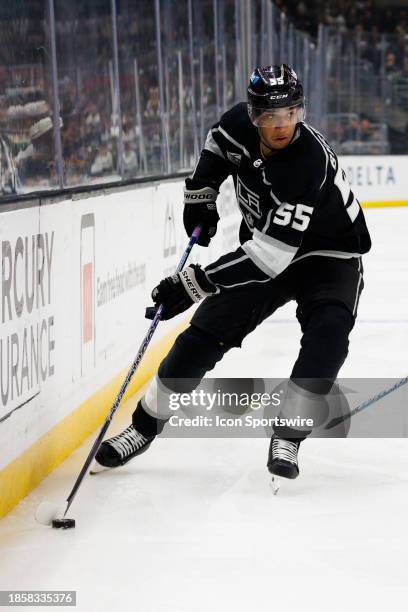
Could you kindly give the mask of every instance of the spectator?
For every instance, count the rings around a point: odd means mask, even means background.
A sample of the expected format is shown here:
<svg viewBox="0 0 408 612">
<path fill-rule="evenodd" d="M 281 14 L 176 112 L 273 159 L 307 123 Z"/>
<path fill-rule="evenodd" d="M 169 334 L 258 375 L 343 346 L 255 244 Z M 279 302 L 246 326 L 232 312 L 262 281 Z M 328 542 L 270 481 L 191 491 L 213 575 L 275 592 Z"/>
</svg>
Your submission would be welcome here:
<svg viewBox="0 0 408 612">
<path fill-rule="evenodd" d="M 54 139 L 53 124 L 51 117 L 47 116 L 33 124 L 29 131 L 30 143 L 25 149 L 18 154 L 15 161 L 18 172 L 21 185 L 40 186 L 50 186 L 55 183 Z"/>
<path fill-rule="evenodd" d="M 360 127 L 359 118 L 356 116 L 351 119 L 351 120 L 348 127 L 347 126 L 344 132 L 344 141 L 355 141 L 359 139 Z"/>
<path fill-rule="evenodd" d="M 360 123 L 359 138 L 360 142 L 367 142 L 372 140 L 372 128 L 370 122 L 367 117 L 362 116 Z"/>
<path fill-rule="evenodd" d="M 113 159 L 112 154 L 108 148 L 106 144 L 102 144 L 99 150 L 91 167 L 91 171 L 90 172 L 92 176 L 102 176 L 106 174 L 111 174 L 113 171 Z"/>
<path fill-rule="evenodd" d="M 307 8 L 305 3 L 302 1 L 297 4 L 296 8 L 295 21 L 295 26 L 302 30 L 311 31 L 314 26 L 314 21 L 313 16 Z"/>
<path fill-rule="evenodd" d="M 401 79 L 403 79 L 408 80 L 408 54 L 404 57 L 402 71 L 400 75 Z"/>
<path fill-rule="evenodd" d="M 123 159 L 123 166 L 124 172 L 128 174 L 133 174 L 137 172 L 138 162 L 136 153 L 130 142 L 126 142 L 124 146 Z"/>
<path fill-rule="evenodd" d="M 85 121 L 86 125 L 90 127 L 97 128 L 99 127 L 101 121 L 100 114 L 97 109 L 96 105 L 92 104 L 91 104 Z"/>
<path fill-rule="evenodd" d="M 399 71 L 396 62 L 396 56 L 394 52 L 391 51 L 386 54 L 385 67 L 385 73 L 386 75 L 391 77 L 396 75 Z"/>
</svg>

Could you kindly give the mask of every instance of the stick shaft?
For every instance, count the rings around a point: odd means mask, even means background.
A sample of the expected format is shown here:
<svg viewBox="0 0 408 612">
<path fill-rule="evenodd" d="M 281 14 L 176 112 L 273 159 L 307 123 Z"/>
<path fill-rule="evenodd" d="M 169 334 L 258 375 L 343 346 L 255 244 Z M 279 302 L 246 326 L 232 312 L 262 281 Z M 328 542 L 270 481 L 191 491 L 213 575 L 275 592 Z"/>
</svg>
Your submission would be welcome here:
<svg viewBox="0 0 408 612">
<path fill-rule="evenodd" d="M 408 376 L 399 380 L 393 385 L 389 388 L 385 389 L 362 403 L 352 410 L 347 414 L 332 420 L 325 426 L 325 429 L 331 429 L 336 426 L 342 423 L 363 411 L 371 405 L 388 395 L 407 383 L 408 383 Z"/>
<path fill-rule="evenodd" d="M 160 305 L 147 333 L 140 346 L 137 354 L 122 384 L 114 402 L 107 416 L 83 466 L 71 491 L 67 498 L 67 507 L 64 516 L 65 516 L 97 452 L 126 391 L 128 386 L 136 371 L 150 343 L 152 337 L 160 321 L 163 311 L 163 306 Z M 177 267 L 176 272 L 181 272 L 194 245 L 197 241 L 201 232 L 201 226 L 197 226 L 194 231 Z"/>
</svg>

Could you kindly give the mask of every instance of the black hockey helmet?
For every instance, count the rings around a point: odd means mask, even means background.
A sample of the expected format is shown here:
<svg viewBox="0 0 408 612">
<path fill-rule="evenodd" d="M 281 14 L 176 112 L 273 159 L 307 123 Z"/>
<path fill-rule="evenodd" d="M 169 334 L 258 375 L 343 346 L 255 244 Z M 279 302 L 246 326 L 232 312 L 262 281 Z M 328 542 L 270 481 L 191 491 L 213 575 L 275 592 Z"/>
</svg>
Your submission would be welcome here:
<svg viewBox="0 0 408 612">
<path fill-rule="evenodd" d="M 258 127 L 265 125 L 271 125 L 273 120 L 280 116 L 280 124 L 285 125 L 304 120 L 304 100 L 303 87 L 294 70 L 285 64 L 279 66 L 275 65 L 264 67 L 257 67 L 251 75 L 247 92 L 248 96 L 248 112 L 252 123 Z M 274 112 L 278 109 L 289 109 L 291 113 Z"/>
</svg>

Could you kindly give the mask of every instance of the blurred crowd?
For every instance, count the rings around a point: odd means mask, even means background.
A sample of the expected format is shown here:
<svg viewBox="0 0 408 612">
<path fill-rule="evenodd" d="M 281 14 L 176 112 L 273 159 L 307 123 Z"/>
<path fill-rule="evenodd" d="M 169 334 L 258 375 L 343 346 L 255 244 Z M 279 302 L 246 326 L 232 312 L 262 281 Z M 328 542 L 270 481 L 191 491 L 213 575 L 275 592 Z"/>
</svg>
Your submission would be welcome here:
<svg viewBox="0 0 408 612">
<path fill-rule="evenodd" d="M 319 23 L 322 23 L 342 33 L 353 33 L 360 47 L 362 57 L 371 61 L 379 72 L 382 66 L 382 55 L 385 54 L 385 74 L 390 76 L 399 75 L 408 78 L 408 7 L 387 7 L 375 6 L 373 0 L 308 0 L 306 4 L 305 0 L 275 0 L 275 4 L 287 15 L 297 28 L 308 32 L 316 37 Z M 383 34 L 391 34 L 384 40 Z"/>
<path fill-rule="evenodd" d="M 56 31 L 58 62 L 59 121 L 61 137 L 64 186 L 97 183 L 144 175 L 160 174 L 170 169 L 180 170 L 192 168 L 195 154 L 193 128 L 199 129 L 201 121 L 207 128 L 213 117 L 201 118 L 200 113 L 208 116 L 216 101 L 213 76 L 214 48 L 211 44 L 211 30 L 206 31 L 202 19 L 200 25 L 205 51 L 200 61 L 201 79 L 194 86 L 201 91 L 201 102 L 194 116 L 192 105 L 193 90 L 188 52 L 187 17 L 183 8 L 169 2 L 163 2 L 162 26 L 163 30 L 163 68 L 166 86 L 163 96 L 166 112 L 164 128 L 168 135 L 165 143 L 162 138 L 162 123 L 153 2 L 141 11 L 129 1 L 129 7 L 133 6 L 133 15 L 124 11 L 118 15 L 119 65 L 120 80 L 119 89 L 115 81 L 112 42 L 112 25 L 110 12 L 78 21 L 71 18 L 69 5 L 57 12 Z M 53 88 L 51 80 L 46 27 L 43 13 L 32 10 L 29 20 L 0 21 L 0 34 L 8 45 L 0 50 L 0 192 L 6 194 L 58 187 L 54 126 Z M 232 101 L 233 92 L 229 86 L 224 94 Z M 172 163 L 166 166 L 164 162 L 166 154 Z M 185 44 L 180 51 L 180 39 Z"/>
<path fill-rule="evenodd" d="M 274 0 L 276 6 L 293 20 L 297 28 L 310 32 L 314 37 L 317 33 L 317 28 L 319 23 L 338 28 L 343 31 L 366 32 L 375 32 L 379 31 L 390 34 L 403 34 L 408 33 L 408 7 L 379 6 L 372 0 L 306 0 Z"/>
<path fill-rule="evenodd" d="M 329 27 L 335 37 L 338 32 L 341 42 L 334 52 L 345 58 L 346 47 L 352 41 L 355 52 L 355 64 L 369 92 L 364 101 L 371 96 L 371 117 L 369 106 L 359 114 L 343 112 L 335 114 L 331 108 L 331 120 L 327 127 L 327 134 L 333 139 L 340 152 L 346 153 L 407 153 L 408 119 L 408 7 L 386 6 L 379 6 L 371 0 L 281 0 L 274 0 L 275 4 L 297 28 L 309 33 L 312 37 L 317 38 L 319 23 Z M 374 112 L 379 110 L 376 96 L 381 98 L 381 114 L 388 119 L 385 123 L 379 124 Z M 352 68 L 351 63 L 347 68 L 350 73 Z"/>
<path fill-rule="evenodd" d="M 120 86 L 115 82 L 112 41 L 112 21 L 107 2 L 104 12 L 76 15 L 86 4 L 56 2 L 56 32 L 58 67 L 58 105 L 54 106 L 56 84 L 51 81 L 49 38 L 43 0 L 31 0 L 27 19 L 0 18 L 0 34 L 3 44 L 0 50 L 0 194 L 28 193 L 34 190 L 95 183 L 190 169 L 194 164 L 197 144 L 202 142 L 205 132 L 221 110 L 234 102 L 236 95 L 236 64 L 234 19 L 228 19 L 228 7 L 235 5 L 234 0 L 223 0 L 224 16 L 220 14 L 218 24 L 224 38 L 218 40 L 218 79 L 215 70 L 213 0 L 201 0 L 193 16 L 195 59 L 191 67 L 188 40 L 188 20 L 184 4 L 163 0 L 161 18 L 163 70 L 164 82 L 160 81 L 157 60 L 154 2 L 145 4 L 140 0 L 121 0 L 117 20 Z M 374 10 L 372 0 L 306 1 L 276 0 L 276 4 L 297 27 L 316 36 L 318 22 L 326 23 L 335 32 L 352 31 L 353 44 L 370 82 L 375 78 L 382 80 L 384 104 L 408 113 L 408 39 L 406 10 Z M 341 153 L 373 153 L 403 152 L 407 150 L 407 132 L 379 123 L 373 115 L 328 108 L 326 131 Z M 59 176 L 54 145 L 57 128 L 61 135 L 63 177 Z M 391 148 L 390 141 L 399 143 L 401 151 Z M 165 115 L 160 112 L 162 102 L 166 111 Z"/>
</svg>

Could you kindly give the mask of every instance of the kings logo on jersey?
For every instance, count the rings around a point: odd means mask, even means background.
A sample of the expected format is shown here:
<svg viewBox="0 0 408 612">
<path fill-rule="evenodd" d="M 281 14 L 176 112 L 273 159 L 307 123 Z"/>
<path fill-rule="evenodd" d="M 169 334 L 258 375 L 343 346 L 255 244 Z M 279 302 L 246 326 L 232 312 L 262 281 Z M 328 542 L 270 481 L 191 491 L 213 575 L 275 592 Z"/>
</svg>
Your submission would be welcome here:
<svg viewBox="0 0 408 612">
<path fill-rule="evenodd" d="M 248 188 L 238 176 L 236 189 L 238 202 L 240 206 L 245 208 L 253 215 L 258 219 L 261 219 L 260 197 L 258 194 Z"/>
</svg>

